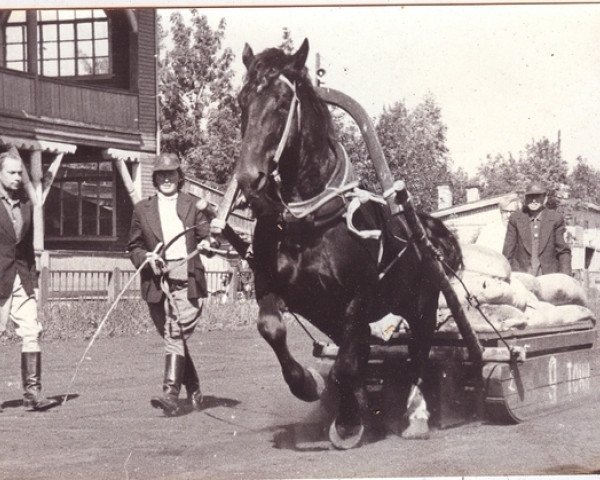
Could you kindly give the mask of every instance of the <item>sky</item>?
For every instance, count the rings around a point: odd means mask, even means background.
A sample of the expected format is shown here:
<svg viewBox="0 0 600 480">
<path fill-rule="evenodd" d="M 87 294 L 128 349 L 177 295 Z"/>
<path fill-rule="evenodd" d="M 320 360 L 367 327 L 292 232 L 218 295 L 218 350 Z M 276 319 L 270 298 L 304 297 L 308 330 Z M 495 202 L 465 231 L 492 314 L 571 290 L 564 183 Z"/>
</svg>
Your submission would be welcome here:
<svg viewBox="0 0 600 480">
<path fill-rule="evenodd" d="M 291 7 L 293 0 L 270 1 L 271 7 L 254 7 L 256 0 L 178 0 L 174 3 L 158 0 L 4 0 L 14 6 L 43 8 L 62 8 L 155 6 L 166 20 L 169 11 L 159 7 L 182 6 L 184 11 L 197 4 L 214 28 L 222 17 L 227 21 L 225 45 L 231 47 L 236 57 L 237 85 L 241 83 L 244 70 L 241 59 L 244 44 L 249 42 L 255 53 L 281 43 L 283 26 L 289 28 L 297 48 L 306 37 L 311 49 L 307 63 L 314 76 L 315 53 L 319 51 L 322 67 L 326 68 L 325 85 L 354 97 L 374 118 L 396 101 L 404 101 L 410 109 L 431 93 L 442 110 L 442 120 L 447 126 L 447 145 L 455 167 L 462 167 L 472 176 L 488 154 L 518 155 L 529 142 L 546 137 L 555 141 L 560 131 L 563 158 L 572 166 L 579 155 L 600 169 L 600 4 L 489 4 L 488 0 L 480 0 L 479 4 L 463 5 L 419 5 L 419 0 L 406 0 L 411 3 L 396 7 L 388 0 L 379 0 L 379 6 L 355 6 L 359 0 L 345 0 L 346 6 L 335 6 L 336 0 L 306 0 L 312 5 L 319 3 L 326 6 Z M 214 5 L 226 5 L 230 8 L 218 8 Z"/>
<path fill-rule="evenodd" d="M 560 131 L 563 156 L 571 167 L 579 154 L 600 169 L 600 4 L 538 5 L 408 6 L 377 6 L 249 8 L 201 8 L 214 28 L 222 17 L 227 21 L 225 45 L 231 47 L 236 56 L 234 67 L 240 84 L 244 70 L 241 60 L 244 43 L 248 43 L 256 53 L 281 43 L 283 26 L 289 28 L 296 47 L 307 37 L 311 46 L 307 64 L 314 78 L 315 53 L 319 52 L 322 67 L 326 69 L 325 86 L 340 90 L 354 98 L 374 117 L 396 101 L 404 101 L 410 109 L 430 93 L 441 108 L 443 121 L 447 126 L 447 144 L 454 165 L 473 175 L 487 154 L 518 154 L 529 142 L 546 137 L 555 141 Z M 170 10 L 158 10 L 165 21 Z"/>
</svg>

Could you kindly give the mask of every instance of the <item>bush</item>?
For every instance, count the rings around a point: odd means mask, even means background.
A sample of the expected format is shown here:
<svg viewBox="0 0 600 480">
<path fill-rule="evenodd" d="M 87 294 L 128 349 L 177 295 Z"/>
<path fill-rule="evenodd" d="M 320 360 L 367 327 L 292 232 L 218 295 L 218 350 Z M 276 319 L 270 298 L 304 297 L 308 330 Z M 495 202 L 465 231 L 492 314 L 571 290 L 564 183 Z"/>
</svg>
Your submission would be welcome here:
<svg viewBox="0 0 600 480">
<path fill-rule="evenodd" d="M 38 314 L 44 328 L 43 340 L 53 340 L 90 339 L 94 334 L 107 313 L 111 304 L 105 300 L 70 300 L 72 301 L 49 302 Z M 201 331 L 224 330 L 238 330 L 254 326 L 258 311 L 256 301 L 247 301 L 222 304 L 206 301 L 203 310 L 197 329 Z M 99 337 L 108 338 L 119 336 L 133 336 L 156 330 L 149 316 L 147 304 L 141 300 L 120 300 L 106 320 Z M 8 328 L 2 338 L 2 342 L 10 342 L 19 340 L 14 331 L 14 324 L 9 321 Z"/>
</svg>

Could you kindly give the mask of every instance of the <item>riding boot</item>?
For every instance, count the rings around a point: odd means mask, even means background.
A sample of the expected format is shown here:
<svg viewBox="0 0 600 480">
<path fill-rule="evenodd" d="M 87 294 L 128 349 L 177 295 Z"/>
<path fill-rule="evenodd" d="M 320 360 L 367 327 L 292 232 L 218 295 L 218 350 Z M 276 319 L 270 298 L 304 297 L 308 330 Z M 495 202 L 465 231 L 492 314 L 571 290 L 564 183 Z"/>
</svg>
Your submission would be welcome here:
<svg viewBox="0 0 600 480">
<path fill-rule="evenodd" d="M 43 411 L 59 403 L 55 400 L 46 399 L 41 393 L 41 352 L 22 352 L 21 359 L 21 369 L 24 394 L 23 406 L 30 411 Z"/>
<path fill-rule="evenodd" d="M 165 369 L 163 385 L 163 395 L 160 397 L 153 397 L 150 404 L 155 408 L 161 408 L 167 416 L 173 416 L 178 414 L 178 399 L 182 382 L 185 363 L 185 357 L 173 354 L 167 354 L 165 357 Z"/>
<path fill-rule="evenodd" d="M 183 384 L 186 388 L 188 401 L 195 410 L 200 410 L 203 398 L 203 396 L 200 387 L 198 375 L 191 357 L 186 348 L 185 357 L 185 363 L 183 379 Z"/>
</svg>

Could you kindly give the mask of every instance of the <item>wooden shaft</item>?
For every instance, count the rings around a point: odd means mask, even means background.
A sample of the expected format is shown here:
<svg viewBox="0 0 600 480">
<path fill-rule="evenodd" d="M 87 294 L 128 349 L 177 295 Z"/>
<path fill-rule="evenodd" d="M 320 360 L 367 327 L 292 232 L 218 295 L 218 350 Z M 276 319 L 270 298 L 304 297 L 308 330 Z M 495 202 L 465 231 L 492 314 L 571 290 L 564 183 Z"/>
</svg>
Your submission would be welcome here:
<svg viewBox="0 0 600 480">
<path fill-rule="evenodd" d="M 222 233 L 222 231 L 225 227 L 229 215 L 231 211 L 239 190 L 239 186 L 235 176 L 233 176 L 220 203 L 216 216 L 211 223 L 211 229 L 212 233 L 217 235 Z"/>
<path fill-rule="evenodd" d="M 394 179 L 380 144 L 377 137 L 376 131 L 370 118 L 362 106 L 349 96 L 337 90 L 320 87 L 315 89 L 321 99 L 344 110 L 353 118 L 360 130 L 373 163 L 376 175 L 380 184 L 384 191 L 386 191 L 393 187 Z M 393 214 L 397 214 L 400 210 L 399 205 L 391 198 L 386 199 Z"/>
</svg>

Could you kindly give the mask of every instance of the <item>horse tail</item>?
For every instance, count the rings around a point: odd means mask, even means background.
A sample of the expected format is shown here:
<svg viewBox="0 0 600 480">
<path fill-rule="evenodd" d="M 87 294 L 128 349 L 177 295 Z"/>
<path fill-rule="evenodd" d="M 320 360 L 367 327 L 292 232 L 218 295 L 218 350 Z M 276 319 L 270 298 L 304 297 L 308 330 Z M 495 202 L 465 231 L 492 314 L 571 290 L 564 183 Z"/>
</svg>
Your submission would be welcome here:
<svg viewBox="0 0 600 480">
<path fill-rule="evenodd" d="M 460 245 L 457 238 L 446 226 L 442 221 L 428 214 L 422 213 L 418 213 L 419 217 L 426 231 L 427 235 L 434 246 L 442 252 L 444 263 L 444 269 L 448 275 L 459 272 L 464 267 L 462 252 Z"/>
</svg>

